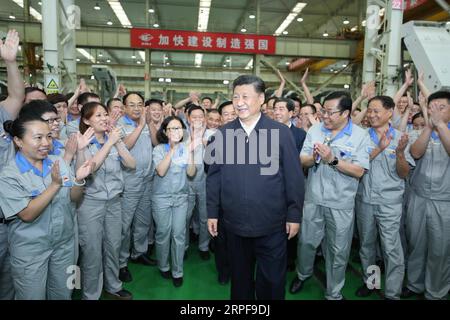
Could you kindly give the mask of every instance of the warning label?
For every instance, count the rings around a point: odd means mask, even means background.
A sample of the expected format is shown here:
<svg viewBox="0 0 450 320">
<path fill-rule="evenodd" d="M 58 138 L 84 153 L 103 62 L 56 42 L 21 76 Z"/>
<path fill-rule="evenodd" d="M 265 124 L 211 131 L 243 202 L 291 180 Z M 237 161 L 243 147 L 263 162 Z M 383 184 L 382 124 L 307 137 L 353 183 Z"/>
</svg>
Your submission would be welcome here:
<svg viewBox="0 0 450 320">
<path fill-rule="evenodd" d="M 57 93 L 59 92 L 58 79 L 53 78 L 49 78 L 46 87 L 46 93 L 48 94 Z"/>
</svg>

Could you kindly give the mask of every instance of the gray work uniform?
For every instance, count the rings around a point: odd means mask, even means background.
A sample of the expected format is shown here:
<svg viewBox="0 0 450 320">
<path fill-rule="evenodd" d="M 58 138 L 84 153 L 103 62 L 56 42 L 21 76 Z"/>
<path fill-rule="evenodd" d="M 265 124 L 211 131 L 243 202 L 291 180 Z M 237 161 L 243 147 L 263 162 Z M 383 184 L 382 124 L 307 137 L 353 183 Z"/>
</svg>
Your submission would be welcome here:
<svg viewBox="0 0 450 320">
<path fill-rule="evenodd" d="M 0 209 L 0 285 L 0 300 L 9 300 L 14 299 L 14 289 L 10 267 L 10 258 L 8 244 L 8 230 L 2 210 Z M 12 120 L 7 111 L 0 105 L 0 176 L 2 170 L 5 165 L 14 160 L 15 149 L 12 139 L 3 129 L 3 123 L 8 120 Z"/>
<path fill-rule="evenodd" d="M 344 174 L 326 163 L 322 160 L 308 170 L 303 217 L 298 245 L 298 256 L 297 273 L 300 280 L 305 280 L 312 275 L 316 250 L 323 240 L 323 246 L 326 265 L 327 282 L 326 299 L 338 300 L 342 298 L 341 290 L 345 282 L 345 272 L 350 252 L 354 221 L 354 205 L 359 179 Z M 300 155 L 312 155 L 314 144 L 328 142 L 335 156 L 342 161 L 347 161 L 369 170 L 369 158 L 368 147 L 370 139 L 366 131 L 349 121 L 346 127 L 334 137 L 331 137 L 331 132 L 323 127 L 322 123 L 312 126 L 308 132 Z"/>
<path fill-rule="evenodd" d="M 121 159 L 114 145 L 103 163 L 86 181 L 84 196 L 77 210 L 78 216 L 79 241 L 80 249 L 80 264 L 82 284 L 82 299 L 91 300 L 99 300 L 103 287 L 106 292 L 114 293 L 122 290 L 122 283 L 119 279 L 119 255 L 121 242 L 122 220 L 121 200 L 120 196 L 123 190 L 124 183 L 121 165 Z M 88 147 L 89 158 L 93 156 L 103 147 L 94 139 Z"/>
<path fill-rule="evenodd" d="M 43 168 L 42 172 L 31 165 L 19 151 L 14 160 L 3 169 L 0 179 L 0 204 L 6 218 L 11 220 L 8 224 L 9 241 L 11 260 L 11 269 L 15 291 L 15 298 L 21 300 L 49 299 L 64 300 L 71 300 L 72 289 L 67 285 L 70 274 L 66 271 L 75 266 L 75 247 L 73 217 L 73 212 L 71 208 L 70 191 L 73 184 L 73 176 L 70 167 L 66 165 L 61 157 L 51 156 L 43 160 Z M 41 195 L 52 183 L 51 170 L 52 164 L 57 160 L 59 161 L 62 186 L 49 204 L 37 218 L 31 222 L 24 222 L 16 215 L 27 207 L 31 200 Z"/>
<path fill-rule="evenodd" d="M 396 164 L 396 149 L 403 134 L 390 126 L 389 133 L 393 138 L 386 149 L 371 161 L 369 172 L 364 175 L 360 182 L 356 198 L 355 214 L 359 232 L 360 242 L 360 255 L 364 284 L 372 273 L 367 273 L 368 267 L 376 264 L 377 233 L 379 233 L 386 271 L 385 276 L 385 297 L 392 299 L 400 299 L 405 267 L 400 235 L 400 226 L 405 186 L 405 180 L 398 176 Z M 368 131 L 371 138 L 369 149 L 369 155 L 379 144 L 379 140 L 374 129 L 370 128 Z M 406 159 L 410 166 L 416 165 L 407 148 L 405 154 Z"/>
<path fill-rule="evenodd" d="M 128 259 L 130 256 L 130 244 L 131 246 L 131 258 L 134 259 L 145 253 L 148 248 L 148 237 L 149 231 L 153 226 L 151 211 L 151 202 L 152 150 L 153 152 L 149 128 L 146 124 L 134 146 L 130 150 L 131 155 L 136 159 L 136 169 L 124 169 L 123 174 L 125 183 L 122 198 L 122 235 L 120 257 L 120 268 L 126 267 Z M 128 136 L 136 129 L 137 124 L 126 115 L 119 120 L 118 124 L 122 126 L 124 135 Z"/>
<path fill-rule="evenodd" d="M 183 261 L 185 245 L 186 226 L 188 203 L 188 195 L 189 189 L 186 170 L 188 159 L 188 149 L 184 143 L 181 142 L 171 161 L 170 166 L 165 175 L 162 177 L 155 173 L 153 184 L 152 203 L 154 221 L 156 225 L 155 244 L 159 270 L 165 272 L 171 269 L 173 278 L 178 278 L 183 276 Z M 153 164 L 155 169 L 165 157 L 169 150 L 169 144 L 160 144 L 154 148 L 153 155 Z M 171 267 L 169 261 L 169 256 L 171 259 Z"/>
<path fill-rule="evenodd" d="M 79 131 L 80 118 L 78 118 L 78 119 L 68 122 L 66 126 L 65 127 L 65 134 L 68 138 L 69 137 L 74 133 L 80 132 Z"/>
<path fill-rule="evenodd" d="M 188 178 L 189 190 L 189 198 L 186 229 L 186 244 L 185 249 L 187 250 L 189 246 L 189 230 L 191 219 L 194 229 L 198 229 L 199 239 L 199 245 L 198 247 L 200 251 L 209 251 L 209 244 L 210 238 L 207 226 L 206 190 L 206 175 L 204 171 L 204 166 L 203 159 L 205 148 L 203 144 L 201 144 L 196 149 L 194 153 L 194 162 L 196 166 L 196 175 L 192 178 Z"/>
<path fill-rule="evenodd" d="M 411 178 L 411 188 L 408 201 L 406 220 L 406 234 L 408 242 L 407 279 L 407 287 L 417 293 L 425 292 L 425 299 L 445 299 L 450 289 L 450 158 L 436 133 L 432 134 L 424 155 L 416 161 L 416 167 Z M 411 135 L 410 139 L 412 144 L 421 134 L 417 132 Z"/>
</svg>

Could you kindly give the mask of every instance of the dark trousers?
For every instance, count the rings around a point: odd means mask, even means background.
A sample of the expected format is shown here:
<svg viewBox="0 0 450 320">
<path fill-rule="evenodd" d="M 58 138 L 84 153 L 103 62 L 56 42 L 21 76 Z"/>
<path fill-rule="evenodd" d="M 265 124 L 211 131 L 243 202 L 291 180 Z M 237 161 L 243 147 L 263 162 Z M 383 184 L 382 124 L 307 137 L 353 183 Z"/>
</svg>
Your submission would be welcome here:
<svg viewBox="0 0 450 320">
<path fill-rule="evenodd" d="M 292 265 L 295 269 L 295 264 L 297 257 L 298 237 L 297 235 L 291 239 L 287 241 L 287 259 L 288 267 Z"/>
<path fill-rule="evenodd" d="M 286 270 L 287 256 L 287 235 L 283 230 L 269 235 L 253 238 L 242 237 L 230 232 L 227 233 L 231 262 L 231 300 L 252 300 L 256 299 L 263 300 L 284 300 L 285 296 Z M 256 264 L 256 280 L 254 275 L 255 271 Z"/>
<path fill-rule="evenodd" d="M 215 260 L 216 268 L 218 273 L 219 279 L 224 280 L 228 280 L 231 274 L 229 258 L 229 253 L 227 241 L 227 234 L 223 220 L 219 218 L 218 221 L 218 235 L 214 238 L 215 246 Z"/>
</svg>

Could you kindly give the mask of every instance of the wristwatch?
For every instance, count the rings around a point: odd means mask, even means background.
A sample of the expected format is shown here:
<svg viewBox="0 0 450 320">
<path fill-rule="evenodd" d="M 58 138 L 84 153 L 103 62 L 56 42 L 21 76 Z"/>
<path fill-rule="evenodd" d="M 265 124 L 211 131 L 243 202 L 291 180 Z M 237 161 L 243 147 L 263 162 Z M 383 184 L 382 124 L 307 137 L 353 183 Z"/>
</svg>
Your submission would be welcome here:
<svg viewBox="0 0 450 320">
<path fill-rule="evenodd" d="M 333 160 L 334 161 L 332 161 L 328 163 L 329 165 L 334 167 L 338 165 L 339 161 L 339 159 L 335 156 Z"/>
</svg>

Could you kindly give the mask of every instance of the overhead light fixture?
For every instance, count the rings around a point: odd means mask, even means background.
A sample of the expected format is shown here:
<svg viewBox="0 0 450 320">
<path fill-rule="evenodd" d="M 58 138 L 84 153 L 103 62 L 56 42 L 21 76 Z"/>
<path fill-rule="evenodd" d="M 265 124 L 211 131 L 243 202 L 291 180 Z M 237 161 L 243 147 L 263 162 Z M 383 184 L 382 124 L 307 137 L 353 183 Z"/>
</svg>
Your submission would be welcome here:
<svg viewBox="0 0 450 320">
<path fill-rule="evenodd" d="M 90 79 L 93 80 L 95 80 L 95 76 L 93 75 L 91 75 Z"/>
<path fill-rule="evenodd" d="M 109 63 L 112 61 L 109 59 L 107 59 L 106 62 Z"/>
<path fill-rule="evenodd" d="M 29 9 L 30 15 L 32 15 L 36 20 L 41 21 L 42 21 L 42 16 L 37 10 L 30 6 Z M 14 4 L 15 3 L 22 8 L 24 8 L 24 5 L 23 0 L 13 0 Z M 39 4 L 42 5 L 42 3 Z"/>
<path fill-rule="evenodd" d="M 253 59 L 254 58 L 250 59 L 245 68 L 246 69 L 248 70 L 253 68 Z"/>
<path fill-rule="evenodd" d="M 167 83 L 171 83 L 171 78 L 166 78 L 165 81 Z"/>
<path fill-rule="evenodd" d="M 328 37 L 329 35 L 326 30 L 323 34 L 323 37 Z"/>
<path fill-rule="evenodd" d="M 108 0 L 108 3 L 118 19 L 123 27 L 130 28 L 132 27 L 131 23 L 126 14 L 119 0 Z"/>
<path fill-rule="evenodd" d="M 140 56 L 142 61 L 145 62 L 145 52 L 144 51 L 140 51 L 138 52 Z"/>
<path fill-rule="evenodd" d="M 285 62 L 286 65 L 290 65 L 290 62 L 288 61 Z"/>
<path fill-rule="evenodd" d="M 159 24 L 158 23 L 154 23 L 153 26 L 154 28 L 158 28 L 159 26 Z"/>
<path fill-rule="evenodd" d="M 159 77 L 158 82 L 164 82 L 164 78 L 160 78 Z"/>
<path fill-rule="evenodd" d="M 348 84 L 344 84 L 344 88 L 347 89 L 351 88 L 350 87 Z"/>
<path fill-rule="evenodd" d="M 329 70 L 332 72 L 335 70 L 332 68 Z"/>
<path fill-rule="evenodd" d="M 339 72 L 336 70 L 333 72 L 336 74 Z"/>
<path fill-rule="evenodd" d="M 223 64 L 223 67 L 227 67 L 227 65 L 225 64 Z"/>
<path fill-rule="evenodd" d="M 302 2 L 298 2 L 285 19 L 276 30 L 274 34 L 276 36 L 278 36 L 282 34 L 282 33 L 291 23 L 298 15 L 303 9 L 307 4 Z"/>
<path fill-rule="evenodd" d="M 343 21 L 344 26 L 345 25 L 348 25 L 350 22 L 346 17 Z"/>
<path fill-rule="evenodd" d="M 199 4 L 198 21 L 197 31 L 202 32 L 207 31 L 207 29 L 209 18 L 211 4 L 211 0 L 199 0 Z"/>
<path fill-rule="evenodd" d="M 351 28 L 352 33 L 353 32 L 357 31 L 357 26 L 355 26 Z"/>
<path fill-rule="evenodd" d="M 38 59 L 39 59 L 40 56 L 37 54 L 35 54 L 35 58 Z"/>
<path fill-rule="evenodd" d="M 38 3 L 41 7 L 42 3 L 40 0 Z"/>
<path fill-rule="evenodd" d="M 203 54 L 196 53 L 195 56 L 194 60 L 194 64 L 196 67 L 200 67 L 202 63 Z"/>
<path fill-rule="evenodd" d="M 94 7 L 94 10 L 98 10 L 96 11 L 101 10 L 101 8 L 97 2 Z"/>
<path fill-rule="evenodd" d="M 342 64 L 343 69 L 344 68 L 347 67 L 347 64 Z"/>
<path fill-rule="evenodd" d="M 103 54 L 101 52 L 97 55 L 100 57 L 103 57 Z"/>
<path fill-rule="evenodd" d="M 365 27 L 366 25 L 366 20 L 364 20 L 361 22 L 361 26 Z"/>
<path fill-rule="evenodd" d="M 165 60 L 168 60 L 168 58 L 165 54 L 163 59 Z"/>
<path fill-rule="evenodd" d="M 141 61 L 139 60 L 137 60 L 137 64 L 141 64 Z"/>
<path fill-rule="evenodd" d="M 155 10 L 151 8 L 147 11 L 150 13 L 154 13 L 155 11 Z"/>
<path fill-rule="evenodd" d="M 305 20 L 301 17 L 300 17 L 298 18 L 297 19 L 298 22 L 302 22 Z"/>
<path fill-rule="evenodd" d="M 242 27 L 241 30 L 241 32 L 245 33 L 247 30 L 245 27 Z"/>
<path fill-rule="evenodd" d="M 288 33 L 288 31 L 286 30 L 282 32 L 283 35 L 287 35 Z"/>
<path fill-rule="evenodd" d="M 257 17 L 253 14 L 250 14 L 249 17 L 250 19 L 254 19 Z"/>
<path fill-rule="evenodd" d="M 10 14 L 9 16 L 10 17 L 8 18 L 13 20 L 17 18 L 12 14 Z"/>
<path fill-rule="evenodd" d="M 88 52 L 84 49 L 80 48 L 77 48 L 77 51 L 93 63 L 95 63 L 95 58 Z"/>
<path fill-rule="evenodd" d="M 229 80 L 223 80 L 223 84 L 226 85 L 230 84 L 229 83 Z"/>
<path fill-rule="evenodd" d="M 381 8 L 379 12 L 379 16 L 383 16 L 385 12 L 385 8 Z"/>
<path fill-rule="evenodd" d="M 168 62 L 166 62 L 166 66 L 169 66 L 171 64 Z"/>
<path fill-rule="evenodd" d="M 113 23 L 110 19 L 107 23 L 107 25 L 113 25 Z"/>
<path fill-rule="evenodd" d="M 195 65 L 196 68 L 200 68 L 202 66 L 198 65 Z"/>
<path fill-rule="evenodd" d="M 136 59 L 136 57 L 134 53 L 131 57 L 132 59 Z"/>
<path fill-rule="evenodd" d="M 78 58 L 76 58 L 76 62 L 80 62 L 80 59 Z"/>
</svg>

